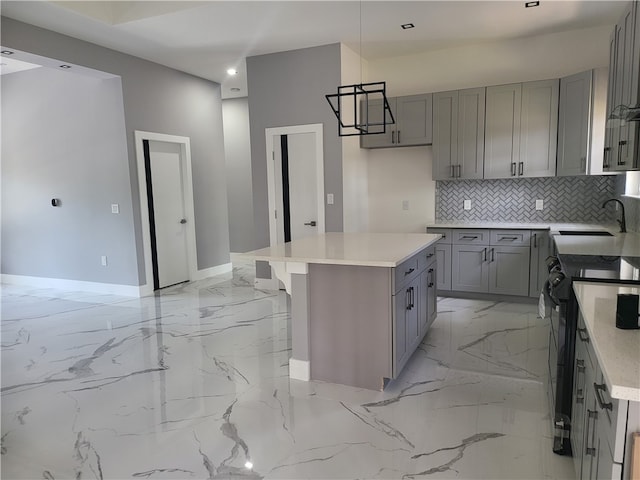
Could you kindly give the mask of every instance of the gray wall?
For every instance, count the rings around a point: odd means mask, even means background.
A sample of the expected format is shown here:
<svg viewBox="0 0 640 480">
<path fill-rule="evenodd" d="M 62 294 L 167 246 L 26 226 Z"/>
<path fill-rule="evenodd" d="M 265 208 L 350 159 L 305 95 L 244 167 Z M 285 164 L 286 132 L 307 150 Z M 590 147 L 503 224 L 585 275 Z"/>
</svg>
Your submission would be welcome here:
<svg viewBox="0 0 640 480">
<path fill-rule="evenodd" d="M 2 125 L 2 273 L 9 274 L 74 279 L 111 283 L 135 284 L 138 278 L 133 235 L 133 220 L 130 208 L 123 208 L 121 214 L 112 215 L 110 205 L 114 203 L 124 207 L 131 204 L 121 84 L 119 76 L 104 80 L 48 68 L 40 68 L 2 76 Z M 108 255 L 108 269 L 100 266 L 100 255 Z M 62 206 L 54 208 L 50 202 L 52 198 L 59 198 Z"/>
<path fill-rule="evenodd" d="M 335 204 L 325 206 L 326 231 L 343 231 L 342 146 L 337 133 L 337 121 L 325 98 L 325 94 L 335 93 L 341 80 L 341 56 L 339 43 L 323 46 L 251 57 L 247 57 L 247 68 L 251 140 L 251 153 L 255 238 L 254 248 L 269 246 L 268 199 L 265 128 L 323 123 L 323 136 L 325 193 L 333 193 Z M 258 263 L 256 270 L 257 278 L 268 278 L 270 274 L 269 267 Z"/>
<path fill-rule="evenodd" d="M 121 205 L 122 215 L 133 217 L 134 230 L 123 225 L 127 232 L 122 235 L 129 238 L 119 246 L 122 257 L 137 258 L 137 279 L 120 277 L 112 281 L 121 284 L 146 284 L 144 271 L 137 172 L 134 143 L 134 129 L 190 137 L 193 169 L 197 254 L 198 269 L 204 269 L 229 262 L 229 238 L 220 85 L 144 60 L 3 17 L 1 21 L 3 47 L 16 49 L 118 75 L 122 80 L 128 161 L 132 202 L 128 205 Z M 84 200 L 90 202 L 93 193 L 89 189 Z M 3 118 L 4 125 L 12 119 Z M 85 277 L 75 280 L 91 280 Z"/>
<path fill-rule="evenodd" d="M 248 103 L 247 97 L 222 100 L 222 104 L 228 199 L 230 252 L 244 252 L 254 249 L 254 226 L 253 203 L 250 138 Z"/>
<path fill-rule="evenodd" d="M 616 222 L 613 209 L 602 209 L 601 206 L 605 199 L 616 197 L 616 176 L 579 176 L 575 177 L 555 177 L 491 180 L 438 181 L 436 188 L 436 221 L 479 221 L 483 220 L 527 222 Z M 535 199 L 542 199 L 544 203 L 543 211 L 535 210 Z M 472 206 L 470 210 L 463 210 L 463 202 L 466 198 L 471 200 Z"/>
</svg>

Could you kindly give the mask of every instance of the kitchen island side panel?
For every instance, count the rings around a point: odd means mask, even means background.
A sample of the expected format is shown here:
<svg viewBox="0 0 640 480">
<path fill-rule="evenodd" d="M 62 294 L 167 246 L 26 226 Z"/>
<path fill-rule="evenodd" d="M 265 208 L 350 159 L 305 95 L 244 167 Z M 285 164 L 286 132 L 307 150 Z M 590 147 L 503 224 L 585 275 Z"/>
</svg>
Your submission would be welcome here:
<svg viewBox="0 0 640 480">
<path fill-rule="evenodd" d="M 311 368 L 311 379 L 325 381 L 376 390 L 382 390 L 385 378 L 392 378 L 392 268 L 337 265 L 309 264 L 309 334 Z"/>
</svg>

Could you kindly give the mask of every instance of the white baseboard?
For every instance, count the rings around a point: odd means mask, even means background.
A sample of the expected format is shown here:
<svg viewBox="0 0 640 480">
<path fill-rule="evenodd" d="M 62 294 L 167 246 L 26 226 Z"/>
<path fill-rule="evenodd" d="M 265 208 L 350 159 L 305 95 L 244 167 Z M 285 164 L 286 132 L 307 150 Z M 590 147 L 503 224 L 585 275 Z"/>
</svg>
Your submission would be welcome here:
<svg viewBox="0 0 640 480">
<path fill-rule="evenodd" d="M 69 291 L 77 291 L 135 297 L 140 297 L 144 295 L 143 290 L 145 286 L 134 286 L 83 281 L 52 278 L 27 276 L 6 274 L 2 274 L 1 279 L 2 283 L 6 284 L 33 287 L 36 288 L 51 288 Z"/>
<path fill-rule="evenodd" d="M 217 266 L 204 269 L 196 271 L 193 280 L 195 281 L 222 274 L 232 272 L 232 263 L 222 264 Z"/>
<path fill-rule="evenodd" d="M 261 290 L 271 290 L 275 291 L 280 289 L 279 286 L 279 282 L 277 278 L 268 279 L 260 278 L 256 278 L 254 284 L 254 288 Z"/>
<path fill-rule="evenodd" d="M 303 381 L 310 381 L 310 362 L 308 361 L 298 360 L 290 357 L 289 364 L 289 374 L 290 378 Z"/>
</svg>

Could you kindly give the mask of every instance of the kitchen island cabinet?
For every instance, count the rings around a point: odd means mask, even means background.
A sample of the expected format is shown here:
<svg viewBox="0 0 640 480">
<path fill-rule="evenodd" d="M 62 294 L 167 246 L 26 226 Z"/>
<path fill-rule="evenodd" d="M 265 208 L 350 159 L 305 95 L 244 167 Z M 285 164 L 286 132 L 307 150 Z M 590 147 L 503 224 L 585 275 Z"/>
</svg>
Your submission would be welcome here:
<svg viewBox="0 0 640 480">
<path fill-rule="evenodd" d="M 622 330 L 615 327 L 617 294 L 640 294 L 640 286 L 576 282 L 573 286 L 580 309 L 576 336 L 571 423 L 571 442 L 576 473 L 579 479 L 603 478 L 620 479 L 630 478 L 632 440 L 633 432 L 640 430 L 640 330 Z"/>
<path fill-rule="evenodd" d="M 427 234 L 401 234 L 327 233 L 242 254 L 250 259 L 268 261 L 291 297 L 292 356 L 289 364 L 291 378 L 301 380 L 319 380 L 381 391 L 390 379 L 396 379 L 426 333 L 436 314 L 436 265 L 435 244 L 441 235 Z"/>
</svg>

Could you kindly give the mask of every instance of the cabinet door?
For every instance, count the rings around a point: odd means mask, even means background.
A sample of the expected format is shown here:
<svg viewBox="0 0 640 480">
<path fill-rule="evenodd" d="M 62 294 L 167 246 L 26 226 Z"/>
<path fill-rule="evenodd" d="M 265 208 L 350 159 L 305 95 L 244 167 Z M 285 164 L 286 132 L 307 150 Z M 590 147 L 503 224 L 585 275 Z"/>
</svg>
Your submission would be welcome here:
<svg viewBox="0 0 640 480">
<path fill-rule="evenodd" d="M 404 96 L 396 98 L 396 110 L 398 117 L 396 131 L 396 144 L 402 146 L 423 145 L 432 144 L 433 132 L 432 124 L 433 108 L 433 94 L 423 94 L 421 95 Z"/>
<path fill-rule="evenodd" d="M 632 106 L 637 105 L 638 95 L 638 76 L 640 72 L 640 50 L 636 49 L 636 28 L 637 2 L 632 2 L 625 12 L 620 23 L 620 32 L 618 40 L 619 55 L 618 60 L 622 59 L 622 65 L 616 67 L 621 75 L 616 87 L 621 88 L 620 101 L 621 105 Z M 637 155 L 637 136 L 638 122 L 622 122 L 620 126 L 620 135 L 618 143 L 618 160 L 616 164 L 618 169 L 625 170 L 633 168 L 637 158 L 634 159 L 634 151 Z"/>
<path fill-rule="evenodd" d="M 609 72 L 607 98 L 607 117 L 609 117 L 616 105 L 616 75 L 617 41 L 619 30 L 615 27 L 610 38 Z M 605 141 L 603 159 L 603 171 L 610 171 L 614 169 L 617 159 L 617 144 L 619 136 L 619 131 L 615 124 L 611 123 L 605 131 Z"/>
<path fill-rule="evenodd" d="M 475 88 L 459 91 L 458 98 L 458 142 L 457 152 L 458 178 L 469 179 L 483 179 L 484 159 L 485 115 L 485 88 Z"/>
<path fill-rule="evenodd" d="M 487 257 L 489 247 L 477 245 L 452 245 L 452 290 L 458 291 L 479 292 L 488 292 L 489 273 Z"/>
<path fill-rule="evenodd" d="M 574 461 L 574 467 L 578 478 L 581 478 L 582 460 L 582 456 L 584 448 L 585 418 L 585 389 L 586 385 L 585 374 L 585 350 L 584 343 L 577 339 L 576 342 L 575 352 L 573 393 L 572 398 L 571 429 L 571 444 Z"/>
<path fill-rule="evenodd" d="M 451 91 L 449 92 L 441 92 L 433 94 L 433 159 L 432 174 L 434 180 L 449 180 L 454 178 L 455 173 L 453 169 L 457 161 L 458 97 L 458 91 Z"/>
<path fill-rule="evenodd" d="M 429 314 L 431 307 L 429 303 L 429 285 L 432 280 L 429 270 L 433 271 L 432 264 L 421 272 L 420 276 L 419 289 L 418 310 L 419 332 L 419 337 L 421 340 L 428 328 Z"/>
<path fill-rule="evenodd" d="M 398 375 L 413 352 L 419 338 L 420 329 L 419 331 L 418 302 L 420 277 L 418 276 L 404 287 L 395 295 L 394 338 L 394 377 Z"/>
<path fill-rule="evenodd" d="M 436 282 L 437 276 L 437 262 L 434 262 L 427 266 L 427 311 L 426 328 L 423 334 L 427 331 L 437 316 L 437 286 Z"/>
<path fill-rule="evenodd" d="M 553 253 L 550 250 L 551 241 L 549 231 L 545 230 L 539 231 L 531 231 L 530 248 L 529 279 L 530 291 L 529 296 L 534 297 L 539 297 L 548 275 L 545 259 Z"/>
<path fill-rule="evenodd" d="M 437 289 L 440 290 L 448 291 L 452 289 L 451 273 L 452 269 L 451 258 L 451 245 L 438 242 L 435 247 L 436 259 L 437 264 L 436 273 L 436 281 Z"/>
<path fill-rule="evenodd" d="M 559 87 L 559 79 L 523 83 L 522 88 L 522 103 L 520 133 L 520 156 L 518 164 L 518 177 L 534 177 L 555 176 L 556 167 L 557 138 Z"/>
<path fill-rule="evenodd" d="M 576 74 L 560 79 L 558 139 L 557 176 L 571 176 L 587 174 L 591 123 L 591 98 L 593 70 Z"/>
<path fill-rule="evenodd" d="M 379 148 L 395 146 L 395 136 L 396 124 L 386 124 L 385 133 L 366 135 L 360 136 L 360 144 L 361 148 Z M 379 123 L 383 122 L 384 108 L 383 100 L 370 100 L 368 112 L 370 122 L 375 123 Z M 396 122 L 398 122 L 395 98 L 388 98 L 389 105 Z M 371 127 L 377 131 L 383 128 L 381 127 Z"/>
<path fill-rule="evenodd" d="M 529 247 L 496 246 L 491 246 L 489 257 L 489 293 L 513 295 L 528 296 L 529 292 Z"/>
<path fill-rule="evenodd" d="M 487 87 L 486 92 L 485 135 L 484 170 L 484 179 L 508 178 L 517 176 L 517 167 L 520 160 L 520 124 L 522 100 L 522 85 L 518 84 Z"/>
</svg>

